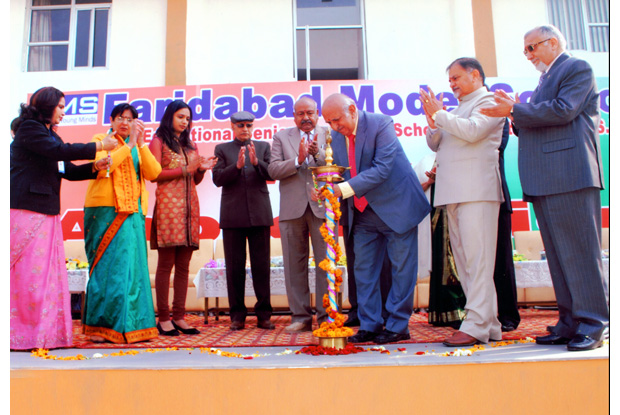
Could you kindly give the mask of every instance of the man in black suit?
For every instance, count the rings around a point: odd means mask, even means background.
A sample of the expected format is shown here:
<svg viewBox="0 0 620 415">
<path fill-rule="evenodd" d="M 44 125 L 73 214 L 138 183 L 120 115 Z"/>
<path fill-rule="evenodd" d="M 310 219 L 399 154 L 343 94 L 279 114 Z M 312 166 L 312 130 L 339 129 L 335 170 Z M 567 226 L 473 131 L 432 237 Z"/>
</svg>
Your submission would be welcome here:
<svg viewBox="0 0 620 415">
<path fill-rule="evenodd" d="M 235 139 L 231 142 L 219 144 L 215 148 L 214 153 L 218 161 L 213 170 L 213 181 L 215 185 L 222 188 L 220 211 L 220 226 L 223 236 L 227 283 L 231 322 L 230 330 L 239 330 L 244 328 L 247 309 L 244 302 L 245 288 L 246 238 L 249 246 L 252 277 L 257 302 L 254 308 L 258 319 L 257 328 L 271 329 L 275 327 L 271 321 L 272 309 L 270 298 L 270 227 L 274 224 L 266 181 L 271 179 L 268 173 L 271 151 L 268 143 L 251 140 L 253 127 L 254 115 L 244 110 L 231 115 L 231 125 Z"/>
</svg>

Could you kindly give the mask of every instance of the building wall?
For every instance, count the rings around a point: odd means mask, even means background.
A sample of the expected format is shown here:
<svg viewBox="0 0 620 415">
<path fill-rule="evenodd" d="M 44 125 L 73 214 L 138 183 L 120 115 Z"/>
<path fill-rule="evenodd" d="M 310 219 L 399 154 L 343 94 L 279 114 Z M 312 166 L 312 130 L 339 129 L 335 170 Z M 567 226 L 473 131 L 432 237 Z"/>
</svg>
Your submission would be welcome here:
<svg viewBox="0 0 620 415">
<path fill-rule="evenodd" d="M 293 48 L 293 12 L 291 0 L 271 0 L 267 2 L 251 0 L 222 1 L 218 0 L 187 0 L 187 58 L 186 81 L 187 85 L 221 83 L 268 82 L 294 81 Z"/>
<path fill-rule="evenodd" d="M 182 0 L 187 2 L 187 27 L 173 27 L 169 29 L 186 31 L 185 85 L 291 81 L 295 80 L 294 57 L 293 0 L 256 1 L 252 0 Z M 19 103 L 24 102 L 28 94 L 45 85 L 53 85 L 62 90 L 92 90 L 110 88 L 160 86 L 166 84 L 166 15 L 169 1 L 173 8 L 175 0 L 116 0 L 112 3 L 110 48 L 108 68 L 50 72 L 25 72 L 27 28 L 26 3 L 31 0 L 10 0 L 10 98 L 5 116 L 5 124 L 17 115 Z M 363 0 L 367 47 L 368 79 L 429 79 L 446 77 L 445 67 L 455 58 L 475 55 L 472 6 L 477 0 Z M 498 77 L 538 77 L 537 72 L 522 54 L 524 33 L 534 26 L 547 22 L 546 0 L 492 0 Z M 591 62 L 597 76 L 609 77 L 609 53 L 576 52 L 575 54 Z"/>
<path fill-rule="evenodd" d="M 160 86 L 164 84 L 165 68 L 166 14 L 166 0 L 115 0 L 112 5 L 110 16 L 109 60 L 107 68 L 98 68 L 83 70 L 44 72 L 26 72 L 27 15 L 26 6 L 30 0 L 11 0 L 10 7 L 11 46 L 10 50 L 11 74 L 11 94 L 8 123 L 14 117 L 18 115 L 19 104 L 26 101 L 27 95 L 41 87 L 50 85 L 62 90 L 90 90 L 125 87 L 139 87 Z"/>
<path fill-rule="evenodd" d="M 524 34 L 532 28 L 540 25 L 549 24 L 546 0 L 523 0 L 517 1 L 493 0 L 493 14 L 498 70 L 498 76 L 505 77 L 538 77 L 539 73 L 522 53 L 524 47 L 523 40 Z M 584 59 L 590 63 L 597 77 L 609 77 L 609 53 L 598 53 L 582 51 L 570 51 L 573 55 Z"/>
<path fill-rule="evenodd" d="M 459 57 L 474 55 L 474 45 L 471 2 L 459 0 L 414 0 L 410 1 L 394 0 L 365 0 L 366 8 L 366 30 L 369 72 L 367 76 L 371 79 L 414 79 L 445 76 L 445 68 L 450 62 Z"/>
</svg>

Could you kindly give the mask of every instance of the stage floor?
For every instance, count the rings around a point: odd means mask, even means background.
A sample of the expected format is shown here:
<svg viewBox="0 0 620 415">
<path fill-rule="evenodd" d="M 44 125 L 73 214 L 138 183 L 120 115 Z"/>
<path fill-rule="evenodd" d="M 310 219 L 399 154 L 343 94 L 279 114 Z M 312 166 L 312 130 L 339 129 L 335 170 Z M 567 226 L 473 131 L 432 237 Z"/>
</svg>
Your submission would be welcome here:
<svg viewBox="0 0 620 415">
<path fill-rule="evenodd" d="M 493 363 L 566 361 L 596 359 L 609 359 L 609 345 L 607 341 L 604 346 L 596 350 L 581 352 L 568 352 L 565 346 L 544 346 L 533 343 L 520 343 L 492 347 L 493 343 L 483 345 L 485 350 L 475 350 L 471 356 L 440 356 L 439 354 L 458 350 L 438 343 L 414 344 L 390 344 L 383 346 L 389 353 L 371 351 L 348 355 L 332 356 L 316 356 L 294 353 L 302 347 L 240 347 L 222 348 L 218 350 L 246 355 L 257 354 L 251 360 L 237 357 L 226 357 L 208 353 L 201 353 L 200 349 L 167 350 L 151 352 L 146 349 L 67 349 L 50 350 L 50 354 L 62 357 L 76 356 L 80 353 L 89 360 L 48 360 L 31 356 L 31 352 L 10 352 L 10 367 L 11 371 L 28 370 L 120 370 L 211 369 L 324 368 L 345 367 L 400 366 L 474 364 Z M 135 355 L 113 356 L 93 359 L 94 354 L 110 354 L 122 351 L 127 352 L 131 350 L 139 353 Z M 363 349 L 378 347 L 372 344 L 360 345 Z M 429 355 L 419 355 L 418 352 L 436 353 Z"/>
<path fill-rule="evenodd" d="M 227 414 L 314 415 L 322 407 L 347 408 L 347 413 L 370 414 L 399 414 L 422 413 L 431 415 L 452 413 L 473 414 L 497 413 L 506 414 L 596 414 L 610 413 L 610 345 L 588 352 L 568 352 L 565 346 L 542 346 L 527 342 L 494 347 L 490 344 L 468 356 L 443 356 L 439 354 L 463 349 L 449 348 L 437 343 L 393 344 L 384 346 L 384 352 L 372 351 L 336 356 L 295 354 L 302 347 L 237 347 L 216 349 L 222 353 L 257 354 L 253 359 L 220 356 L 195 349 L 166 350 L 154 352 L 147 349 L 66 349 L 50 351 L 50 355 L 69 357 L 81 354 L 89 360 L 45 360 L 24 352 L 10 352 L 11 384 L 11 415 L 52 413 L 102 415 L 115 414 Z M 94 353 L 109 354 L 122 351 L 138 354 L 93 358 Z M 174 393 L 183 395 L 182 399 L 169 399 Z M 376 347 L 363 344 L 364 349 Z"/>
</svg>

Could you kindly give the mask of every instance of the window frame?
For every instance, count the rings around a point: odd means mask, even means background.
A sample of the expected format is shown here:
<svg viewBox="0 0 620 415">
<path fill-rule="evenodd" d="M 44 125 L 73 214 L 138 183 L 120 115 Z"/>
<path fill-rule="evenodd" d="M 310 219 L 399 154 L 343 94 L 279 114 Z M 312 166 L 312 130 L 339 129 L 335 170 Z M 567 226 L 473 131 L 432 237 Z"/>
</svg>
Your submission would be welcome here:
<svg viewBox="0 0 620 415">
<path fill-rule="evenodd" d="M 360 29 L 361 33 L 362 43 L 360 49 L 363 56 L 363 78 L 358 79 L 368 79 L 368 64 L 367 47 L 365 27 L 365 4 L 364 0 L 359 0 L 360 12 L 360 18 L 361 24 L 357 25 L 339 25 L 317 26 L 308 26 L 310 25 L 300 26 L 297 25 L 297 0 L 292 0 L 293 34 L 293 76 L 295 81 L 299 81 L 298 76 L 298 62 L 297 37 L 298 31 L 303 30 L 305 35 L 305 43 L 306 81 L 311 81 L 311 68 L 312 70 L 310 55 L 310 31 L 318 30 L 349 29 Z"/>
<path fill-rule="evenodd" d="M 41 72 L 58 72 L 92 70 L 105 70 L 109 69 L 109 65 L 111 38 L 111 21 L 113 0 L 107 3 L 76 4 L 76 0 L 70 0 L 70 4 L 33 6 L 33 0 L 26 0 L 26 17 L 24 49 L 22 67 L 24 72 L 32 73 Z M 69 18 L 69 33 L 68 40 L 61 41 L 30 42 L 33 11 L 40 10 L 65 10 L 70 9 Z M 67 69 L 54 71 L 55 70 L 29 71 L 28 64 L 30 53 L 30 48 L 38 46 L 54 46 L 57 45 L 68 45 L 67 58 Z M 89 33 L 89 43 L 88 66 L 75 66 L 75 56 L 77 37 L 78 11 L 91 10 L 91 15 Z M 94 48 L 95 15 L 97 10 L 108 10 L 108 14 L 106 36 L 105 66 L 93 66 Z"/>
<path fill-rule="evenodd" d="M 594 50 L 593 41 L 592 28 L 601 27 L 608 27 L 607 32 L 609 33 L 610 23 L 609 8 L 608 9 L 607 22 L 591 22 L 588 11 L 589 7 L 588 0 L 576 0 L 579 5 L 575 5 L 578 10 L 579 15 L 570 16 L 566 10 L 570 8 L 569 5 L 570 0 L 546 0 L 547 5 L 548 21 L 553 24 L 561 30 L 566 38 L 570 31 L 579 32 L 580 38 L 575 41 L 577 44 L 582 39 L 582 47 L 574 48 L 570 47 L 571 43 L 567 38 L 567 50 L 583 51 L 593 53 L 610 53 L 610 41 L 609 34 L 606 43 L 607 50 L 598 51 Z M 576 27 L 574 21 L 579 21 L 580 27 Z M 560 20 L 554 23 L 555 16 Z M 562 4 L 560 9 L 559 5 L 560 1 Z"/>
</svg>

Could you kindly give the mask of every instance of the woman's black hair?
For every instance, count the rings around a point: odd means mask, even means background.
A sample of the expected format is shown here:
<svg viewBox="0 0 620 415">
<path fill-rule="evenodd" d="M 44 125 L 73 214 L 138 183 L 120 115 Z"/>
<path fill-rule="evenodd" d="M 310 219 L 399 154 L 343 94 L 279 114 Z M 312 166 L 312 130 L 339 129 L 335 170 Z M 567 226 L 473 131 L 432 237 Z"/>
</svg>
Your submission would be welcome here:
<svg viewBox="0 0 620 415">
<path fill-rule="evenodd" d="M 20 111 L 19 122 L 16 123 L 18 128 L 22 121 L 31 119 L 39 121 L 45 124 L 50 124 L 55 108 L 59 105 L 60 99 L 64 97 L 64 93 L 56 88 L 52 87 L 43 87 L 38 90 L 31 96 L 29 105 L 23 103 L 20 105 L 21 109 Z"/>
<path fill-rule="evenodd" d="M 123 103 L 116 105 L 113 109 L 110 116 L 114 120 L 118 115 L 122 115 L 126 110 L 130 110 L 131 113 L 133 118 L 138 118 L 138 112 L 136 108 L 131 105 L 127 103 Z"/>
<path fill-rule="evenodd" d="M 193 113 L 190 107 L 182 100 L 174 100 L 166 108 L 163 116 L 160 122 L 160 125 L 156 131 L 156 135 L 171 149 L 181 155 L 181 148 L 195 150 L 195 148 L 190 138 L 190 133 L 192 126 Z M 173 125 L 173 117 L 176 112 L 185 108 L 189 109 L 190 115 L 190 119 L 187 128 L 182 132 L 178 138 L 178 143 L 175 139 Z"/>
<path fill-rule="evenodd" d="M 13 135 L 15 134 L 19 126 L 20 122 L 20 118 L 18 117 L 17 117 L 13 119 L 10 125 L 10 129 Z"/>
</svg>

